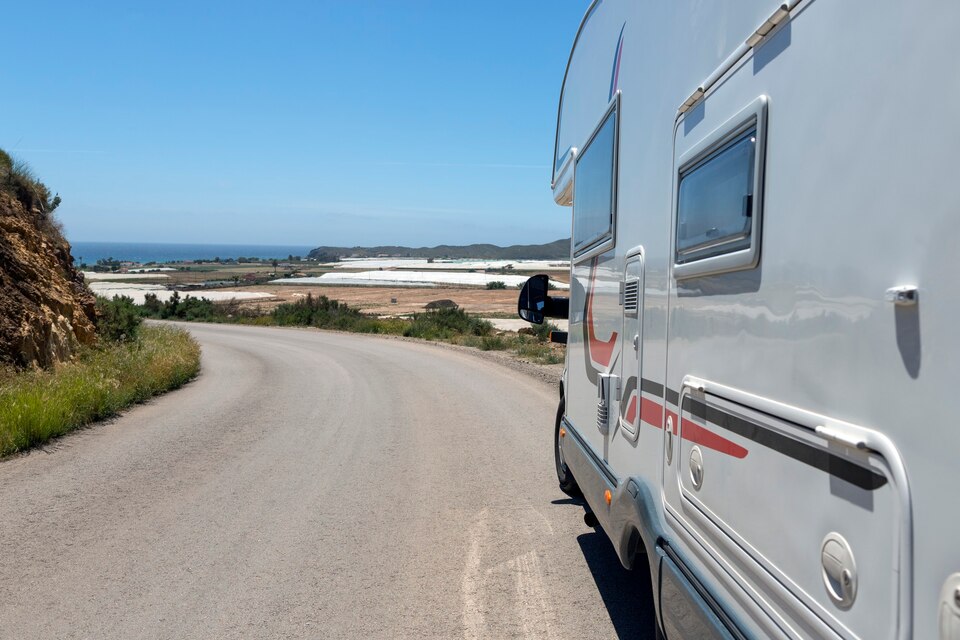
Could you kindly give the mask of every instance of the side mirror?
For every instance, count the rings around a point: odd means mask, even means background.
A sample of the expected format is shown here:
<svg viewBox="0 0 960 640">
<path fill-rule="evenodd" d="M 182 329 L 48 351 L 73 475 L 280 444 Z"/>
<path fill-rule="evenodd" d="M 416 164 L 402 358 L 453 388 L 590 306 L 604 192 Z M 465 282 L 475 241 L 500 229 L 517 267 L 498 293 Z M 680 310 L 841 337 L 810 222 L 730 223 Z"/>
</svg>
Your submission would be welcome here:
<svg viewBox="0 0 960 640">
<path fill-rule="evenodd" d="M 548 275 L 541 274 L 529 278 L 521 290 L 518 301 L 518 315 L 527 322 L 538 324 L 542 324 L 544 320 L 548 288 Z"/>
<path fill-rule="evenodd" d="M 544 318 L 549 317 L 567 319 L 569 314 L 569 299 L 564 297 L 552 297 L 548 295 L 549 287 L 549 277 L 544 274 L 539 274 L 528 279 L 521 290 L 518 302 L 518 314 L 522 319 L 535 324 L 543 324 Z"/>
</svg>

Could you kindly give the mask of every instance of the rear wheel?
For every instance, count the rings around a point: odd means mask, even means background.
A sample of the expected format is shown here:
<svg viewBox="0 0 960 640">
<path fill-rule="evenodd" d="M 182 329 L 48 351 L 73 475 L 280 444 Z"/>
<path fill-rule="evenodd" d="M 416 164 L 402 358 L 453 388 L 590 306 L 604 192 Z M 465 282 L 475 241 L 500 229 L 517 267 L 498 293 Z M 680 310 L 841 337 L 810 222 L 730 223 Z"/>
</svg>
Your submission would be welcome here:
<svg viewBox="0 0 960 640">
<path fill-rule="evenodd" d="M 574 497 L 580 497 L 582 494 L 573 475 L 565 463 L 561 446 L 561 440 L 560 431 L 562 427 L 562 419 L 565 412 L 565 399 L 561 398 L 558 408 L 555 427 L 555 445 L 554 449 L 556 470 L 560 489 L 565 493 Z"/>
</svg>

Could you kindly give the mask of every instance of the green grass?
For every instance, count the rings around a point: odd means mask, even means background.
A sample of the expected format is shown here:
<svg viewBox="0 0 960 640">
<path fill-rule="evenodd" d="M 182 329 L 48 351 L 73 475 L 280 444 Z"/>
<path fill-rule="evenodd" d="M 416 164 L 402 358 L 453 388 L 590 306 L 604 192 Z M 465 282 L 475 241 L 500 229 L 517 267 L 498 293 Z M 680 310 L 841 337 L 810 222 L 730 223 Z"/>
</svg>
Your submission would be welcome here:
<svg viewBox="0 0 960 640">
<path fill-rule="evenodd" d="M 115 415 L 123 408 L 184 384 L 198 374 L 200 363 L 200 347 L 186 331 L 166 327 L 142 326 L 135 340 L 84 351 L 77 360 L 48 371 L 3 372 L 0 376 L 0 457 L 37 445 L 89 423 Z"/>
<path fill-rule="evenodd" d="M 478 336 L 464 335 L 449 339 L 444 341 L 485 351 L 509 351 L 522 358 L 541 364 L 555 364 L 564 362 L 564 353 L 562 347 L 553 346 L 549 343 L 543 342 L 533 336 L 505 333 L 485 336 Z"/>
</svg>

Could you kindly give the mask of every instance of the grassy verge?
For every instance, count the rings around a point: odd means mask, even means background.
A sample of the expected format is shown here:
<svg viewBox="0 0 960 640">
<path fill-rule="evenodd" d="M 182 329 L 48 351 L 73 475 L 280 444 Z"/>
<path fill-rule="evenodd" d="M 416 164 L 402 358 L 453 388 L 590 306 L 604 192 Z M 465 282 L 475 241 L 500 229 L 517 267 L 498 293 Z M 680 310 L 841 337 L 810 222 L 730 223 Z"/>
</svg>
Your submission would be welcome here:
<svg viewBox="0 0 960 640">
<path fill-rule="evenodd" d="M 77 360 L 48 371 L 7 372 L 0 376 L 0 456 L 4 456 L 39 444 L 91 422 L 111 416 L 131 404 L 143 401 L 156 394 L 179 387 L 194 377 L 199 369 L 200 347 L 185 331 L 164 327 L 144 326 L 139 328 L 135 339 L 110 343 L 103 347 L 84 351 Z"/>
<path fill-rule="evenodd" d="M 463 345 L 487 351 L 506 351 L 540 364 L 555 364 L 563 361 L 563 348 L 549 343 L 549 333 L 557 327 L 550 324 L 532 326 L 533 334 L 497 333 L 489 321 L 475 317 L 459 309 L 438 309 L 415 314 L 410 318 L 380 318 L 368 315 L 343 303 L 323 296 L 315 297 L 311 295 L 291 303 L 283 303 L 264 315 L 234 302 L 215 302 L 191 297 L 181 298 L 177 294 L 164 303 L 149 294 L 140 312 L 147 317 L 162 319 L 282 326 L 305 326 L 361 333 L 396 335 Z"/>
</svg>

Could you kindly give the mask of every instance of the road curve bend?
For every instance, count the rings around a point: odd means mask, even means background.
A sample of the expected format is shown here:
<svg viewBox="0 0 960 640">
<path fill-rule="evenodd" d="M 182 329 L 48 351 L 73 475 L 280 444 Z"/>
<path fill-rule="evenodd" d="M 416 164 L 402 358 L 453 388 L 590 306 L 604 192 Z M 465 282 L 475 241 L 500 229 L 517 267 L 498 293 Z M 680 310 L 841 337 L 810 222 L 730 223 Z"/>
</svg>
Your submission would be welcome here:
<svg viewBox="0 0 960 640">
<path fill-rule="evenodd" d="M 603 534 L 584 527 L 581 508 L 557 490 L 551 451 L 557 388 L 463 352 L 421 343 L 305 330 L 189 324 L 204 349 L 201 377 L 184 388 L 29 453 L 0 462 L 0 638 L 537 638 L 634 637 L 648 627 L 646 576 L 623 572 Z"/>
</svg>

